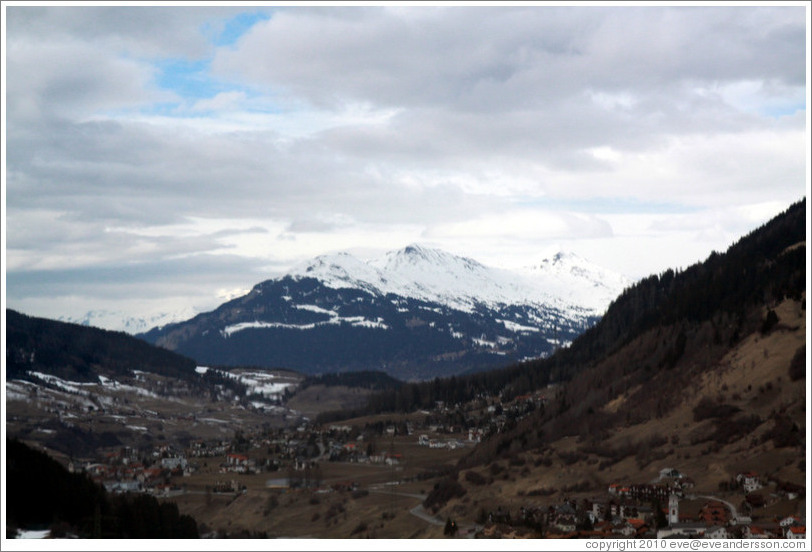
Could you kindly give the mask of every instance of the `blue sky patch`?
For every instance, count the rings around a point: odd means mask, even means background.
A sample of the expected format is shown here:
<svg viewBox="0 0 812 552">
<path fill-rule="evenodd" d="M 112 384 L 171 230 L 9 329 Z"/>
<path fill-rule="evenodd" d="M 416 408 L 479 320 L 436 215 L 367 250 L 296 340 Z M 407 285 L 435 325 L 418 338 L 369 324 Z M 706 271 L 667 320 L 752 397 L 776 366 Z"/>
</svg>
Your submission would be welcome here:
<svg viewBox="0 0 812 552">
<path fill-rule="evenodd" d="M 191 98 L 195 99 L 211 97 L 227 89 L 226 85 L 210 77 L 210 60 L 193 61 L 184 59 L 169 59 L 156 62 L 156 65 L 160 72 L 157 78 L 157 85 L 162 88 L 173 91 L 185 98 Z"/>
<path fill-rule="evenodd" d="M 269 20 L 271 16 L 267 13 L 263 12 L 244 12 L 226 21 L 223 30 L 211 40 L 214 45 L 219 47 L 232 45 L 258 22 Z"/>
</svg>

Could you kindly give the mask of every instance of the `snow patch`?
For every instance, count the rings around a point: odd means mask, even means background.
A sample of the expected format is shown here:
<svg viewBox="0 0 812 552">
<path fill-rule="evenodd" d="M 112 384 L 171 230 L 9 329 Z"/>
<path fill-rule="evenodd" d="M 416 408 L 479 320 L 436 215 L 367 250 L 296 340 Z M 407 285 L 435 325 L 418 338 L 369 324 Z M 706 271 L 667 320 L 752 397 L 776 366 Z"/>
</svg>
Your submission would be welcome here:
<svg viewBox="0 0 812 552">
<path fill-rule="evenodd" d="M 506 320 L 497 319 L 497 323 L 498 322 L 503 324 L 507 330 L 516 333 L 522 333 L 529 332 L 533 333 L 541 331 L 539 328 L 532 326 L 528 326 L 522 325 L 512 321 Z"/>
</svg>

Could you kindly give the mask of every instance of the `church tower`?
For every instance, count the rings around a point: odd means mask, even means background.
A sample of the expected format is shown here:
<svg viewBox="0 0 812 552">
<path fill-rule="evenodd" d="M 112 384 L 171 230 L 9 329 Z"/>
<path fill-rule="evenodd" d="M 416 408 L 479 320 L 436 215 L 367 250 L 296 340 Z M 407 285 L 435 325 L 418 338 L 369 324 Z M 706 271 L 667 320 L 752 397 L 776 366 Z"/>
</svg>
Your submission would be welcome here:
<svg viewBox="0 0 812 552">
<path fill-rule="evenodd" d="M 674 494 L 670 494 L 669 499 L 669 509 L 668 520 L 669 526 L 679 523 L 679 514 L 678 497 Z"/>
</svg>

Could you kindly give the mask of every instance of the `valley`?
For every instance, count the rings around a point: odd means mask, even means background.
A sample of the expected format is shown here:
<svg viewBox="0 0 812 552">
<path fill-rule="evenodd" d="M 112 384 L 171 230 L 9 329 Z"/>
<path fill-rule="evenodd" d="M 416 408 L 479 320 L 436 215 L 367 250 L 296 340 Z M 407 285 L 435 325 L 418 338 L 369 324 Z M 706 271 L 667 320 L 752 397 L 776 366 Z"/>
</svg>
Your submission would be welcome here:
<svg viewBox="0 0 812 552">
<path fill-rule="evenodd" d="M 204 365 L 123 334 L 29 317 L 8 310 L 6 406 L 7 436 L 47 453 L 75 473 L 84 473 L 113 496 L 147 495 L 195 520 L 199 536 L 214 538 L 804 538 L 808 480 L 806 467 L 808 374 L 804 222 L 803 203 L 703 263 L 646 278 L 617 296 L 599 322 L 552 355 L 491 370 L 417 381 L 400 381 L 381 371 L 326 373 L 315 376 L 253 366 Z"/>
</svg>

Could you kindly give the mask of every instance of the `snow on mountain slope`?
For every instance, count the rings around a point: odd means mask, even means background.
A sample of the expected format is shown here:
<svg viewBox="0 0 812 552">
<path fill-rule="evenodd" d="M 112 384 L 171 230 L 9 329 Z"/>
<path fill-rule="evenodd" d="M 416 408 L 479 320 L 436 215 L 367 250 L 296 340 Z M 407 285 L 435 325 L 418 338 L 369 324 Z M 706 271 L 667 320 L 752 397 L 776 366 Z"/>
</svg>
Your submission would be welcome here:
<svg viewBox="0 0 812 552">
<path fill-rule="evenodd" d="M 256 284 L 249 293 L 226 302 L 213 311 L 142 334 L 146 341 L 185 355 L 201 363 L 241 366 L 284 367 L 306 373 L 326 373 L 351 370 L 382 370 L 399 379 L 420 380 L 472 370 L 485 369 L 505 363 L 544 356 L 578 336 L 601 316 L 612 299 L 622 291 L 624 279 L 570 254 L 561 254 L 523 272 L 488 267 L 471 259 L 415 244 L 366 262 L 347 253 L 323 255 L 298 266 L 285 275 Z"/>
<path fill-rule="evenodd" d="M 293 269 L 288 275 L 295 277 L 312 277 L 321 280 L 326 286 L 334 288 L 355 288 L 381 294 L 393 294 L 437 303 L 466 312 L 472 312 L 478 303 L 486 306 L 540 304 L 562 309 L 575 308 L 599 315 L 630 281 L 623 276 L 597 266 L 571 253 L 561 253 L 534 266 L 520 271 L 512 271 L 485 266 L 474 260 L 418 245 L 409 245 L 403 249 L 390 252 L 380 258 L 365 262 L 345 253 L 320 256 Z"/>
<path fill-rule="evenodd" d="M 611 302 L 627 287 L 633 283 L 631 279 L 621 274 L 596 265 L 573 253 L 559 252 L 552 257 L 544 260 L 540 263 L 520 270 L 521 274 L 533 281 L 535 285 L 569 304 L 578 304 L 601 315 Z"/>
<path fill-rule="evenodd" d="M 187 308 L 180 311 L 169 313 L 162 312 L 141 316 L 132 316 L 122 311 L 100 310 L 91 310 L 80 316 L 63 316 L 58 318 L 59 321 L 72 323 L 116 331 L 122 331 L 134 335 L 156 327 L 161 327 L 171 323 L 186 320 L 193 317 L 198 312 L 192 308 Z"/>
</svg>

